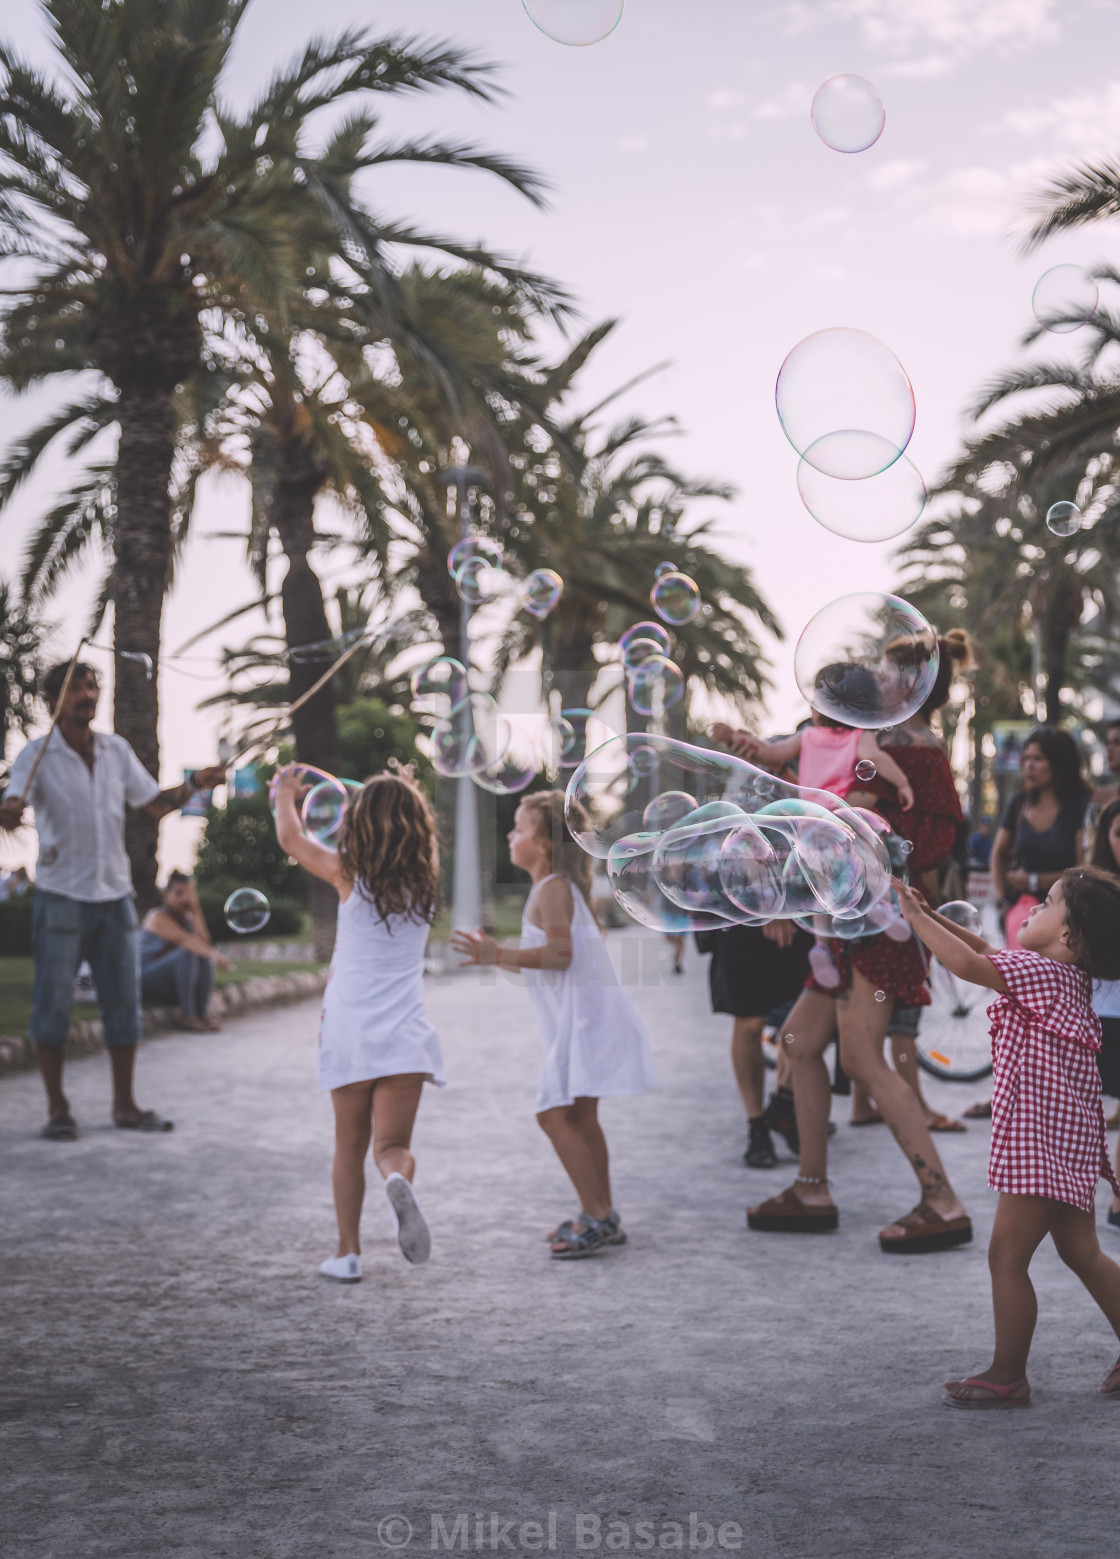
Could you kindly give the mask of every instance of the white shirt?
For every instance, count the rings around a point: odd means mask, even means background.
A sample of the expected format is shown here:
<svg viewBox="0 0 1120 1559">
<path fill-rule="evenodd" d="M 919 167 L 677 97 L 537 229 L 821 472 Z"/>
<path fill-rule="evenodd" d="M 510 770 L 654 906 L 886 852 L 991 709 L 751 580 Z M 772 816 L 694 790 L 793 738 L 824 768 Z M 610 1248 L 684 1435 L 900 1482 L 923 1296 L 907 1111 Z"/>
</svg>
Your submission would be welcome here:
<svg viewBox="0 0 1120 1559">
<path fill-rule="evenodd" d="M 159 785 L 142 765 L 127 740 L 115 734 L 92 732 L 94 759 L 92 771 L 56 728 L 25 801 L 34 808 L 39 847 L 36 880 L 40 888 L 83 902 L 105 902 L 123 898 L 132 892 L 131 868 L 124 846 L 125 806 L 144 807 L 159 794 Z M 46 737 L 27 742 L 11 767 L 7 796 L 20 796 L 34 760 Z"/>
</svg>

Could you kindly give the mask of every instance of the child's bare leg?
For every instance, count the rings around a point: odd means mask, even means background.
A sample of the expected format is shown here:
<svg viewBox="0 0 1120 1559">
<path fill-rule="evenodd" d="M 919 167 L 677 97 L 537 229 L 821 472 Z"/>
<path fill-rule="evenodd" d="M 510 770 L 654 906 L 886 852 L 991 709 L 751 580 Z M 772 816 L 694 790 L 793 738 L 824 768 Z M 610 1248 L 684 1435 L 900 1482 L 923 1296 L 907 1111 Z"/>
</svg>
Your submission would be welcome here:
<svg viewBox="0 0 1120 1559">
<path fill-rule="evenodd" d="M 850 1119 L 853 1125 L 880 1119 L 874 1102 L 868 1091 L 862 1083 L 853 1078 L 852 1085 Z"/>
<path fill-rule="evenodd" d="M 765 1065 L 761 1044 L 765 1019 L 761 1017 L 736 1017 L 733 1021 L 731 1048 L 732 1067 L 748 1120 L 754 1119 L 763 1114 L 764 1074 Z"/>
<path fill-rule="evenodd" d="M 578 1098 L 569 1106 L 561 1106 L 538 1113 L 538 1122 L 552 1144 L 579 1197 L 582 1211 L 597 1219 L 605 1219 L 612 1209 L 607 1146 L 597 1118 L 597 1099 Z"/>
<path fill-rule="evenodd" d="M 1102 1311 L 1116 1335 L 1120 1339 L 1120 1267 L 1100 1249 L 1094 1214 L 1059 1202 L 1051 1202 L 1050 1230 L 1057 1252 L 1063 1261 L 1078 1277 Z"/>
<path fill-rule="evenodd" d="M 399 1074 L 378 1079 L 374 1087 L 372 1111 L 373 1127 L 374 1161 L 384 1179 L 395 1171 L 411 1182 L 415 1173 L 415 1161 L 410 1149 L 411 1136 L 424 1085 L 424 1074 Z"/>
<path fill-rule="evenodd" d="M 1007 1386 L 1025 1376 L 1028 1356 L 1037 1318 L 1037 1299 L 1028 1273 L 1032 1256 L 1050 1229 L 1054 1203 L 1044 1198 L 1000 1193 L 988 1255 L 995 1322 L 995 1348 L 992 1366 L 973 1378 Z M 984 1390 L 957 1382 L 947 1382 L 948 1393 L 960 1399 L 983 1399 Z"/>
<path fill-rule="evenodd" d="M 335 1117 L 335 1146 L 332 1175 L 332 1184 L 339 1235 L 337 1255 L 360 1254 L 359 1226 L 365 1187 L 364 1159 L 369 1148 L 372 1132 L 371 1106 L 374 1084 L 364 1081 L 331 1090 Z"/>
<path fill-rule="evenodd" d="M 813 990 L 803 992 L 782 1026 L 782 1047 L 790 1061 L 800 1148 L 799 1178 L 794 1187 L 796 1195 L 808 1205 L 832 1206 L 832 1198 L 827 1182 L 827 1133 L 831 1102 L 830 1082 L 823 1055 L 835 1031 L 835 999 Z"/>
</svg>

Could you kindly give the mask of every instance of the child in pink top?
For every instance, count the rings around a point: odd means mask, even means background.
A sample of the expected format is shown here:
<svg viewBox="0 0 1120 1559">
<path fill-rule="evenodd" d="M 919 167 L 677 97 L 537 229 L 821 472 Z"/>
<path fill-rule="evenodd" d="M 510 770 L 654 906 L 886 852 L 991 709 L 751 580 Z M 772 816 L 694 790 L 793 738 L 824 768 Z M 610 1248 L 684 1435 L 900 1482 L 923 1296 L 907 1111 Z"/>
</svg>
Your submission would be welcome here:
<svg viewBox="0 0 1120 1559">
<path fill-rule="evenodd" d="M 899 764 L 880 748 L 875 731 L 851 727 L 813 710 L 811 725 L 777 741 L 764 742 L 741 733 L 735 733 L 734 751 L 749 761 L 764 759 L 768 767 L 798 759 L 798 786 L 828 791 L 843 799 L 861 782 L 857 766 L 865 761 L 872 766 L 866 774 L 867 783 L 877 775 L 896 787 L 903 811 L 913 808 L 914 796 L 908 778 Z"/>
</svg>

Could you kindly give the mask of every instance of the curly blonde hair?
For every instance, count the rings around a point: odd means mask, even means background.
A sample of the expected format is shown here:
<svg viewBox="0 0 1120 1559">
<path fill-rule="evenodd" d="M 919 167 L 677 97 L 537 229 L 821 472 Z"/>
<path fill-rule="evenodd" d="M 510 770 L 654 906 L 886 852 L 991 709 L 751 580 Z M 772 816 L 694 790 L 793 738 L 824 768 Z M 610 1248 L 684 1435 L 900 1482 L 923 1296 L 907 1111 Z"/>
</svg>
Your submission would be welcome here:
<svg viewBox="0 0 1120 1559">
<path fill-rule="evenodd" d="M 565 792 L 558 790 L 534 792 L 524 797 L 520 804 L 532 817 L 537 835 L 550 844 L 553 872 L 564 877 L 578 887 L 590 908 L 593 869 L 591 858 L 578 844 L 571 834 L 565 815 Z M 583 811 L 576 805 L 570 808 L 578 824 Z"/>
<path fill-rule="evenodd" d="M 439 859 L 436 818 L 427 799 L 413 782 L 388 772 L 370 779 L 347 807 L 338 842 L 339 862 L 362 896 L 372 903 L 380 919 L 387 923 L 391 917 L 430 923 L 437 911 L 439 895 Z"/>
</svg>

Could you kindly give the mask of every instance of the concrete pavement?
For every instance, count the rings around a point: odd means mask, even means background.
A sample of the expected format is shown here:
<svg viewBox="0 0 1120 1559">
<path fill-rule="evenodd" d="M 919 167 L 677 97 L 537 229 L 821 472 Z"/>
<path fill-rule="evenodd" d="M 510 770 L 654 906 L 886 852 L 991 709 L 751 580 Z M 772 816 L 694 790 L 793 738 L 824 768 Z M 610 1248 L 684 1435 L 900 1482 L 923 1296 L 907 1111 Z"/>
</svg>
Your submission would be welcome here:
<svg viewBox="0 0 1120 1559">
<path fill-rule="evenodd" d="M 0 1082 L 0 1174 L 4 1259 L 0 1547 L 8 1559 L 321 1559 L 424 1552 L 733 1551 L 768 1559 L 942 1559 L 1098 1555 L 1113 1536 L 1120 1407 L 1093 1394 L 1116 1348 L 1090 1300 L 1047 1247 L 1035 1262 L 1041 1314 L 1031 1372 L 1037 1403 L 1025 1414 L 963 1414 L 940 1406 L 940 1382 L 989 1361 L 990 1313 L 984 1249 L 995 1198 L 985 1189 L 986 1126 L 940 1141 L 978 1227 L 974 1245 L 936 1257 L 884 1258 L 875 1231 L 916 1199 L 886 1128 L 849 1131 L 842 1099 L 833 1161 L 842 1230 L 823 1239 L 748 1235 L 743 1206 L 788 1182 L 792 1167 L 753 1173 L 741 1165 L 745 1135 L 727 1061 L 728 1019 L 708 1014 L 704 961 L 690 947 L 687 975 L 674 981 L 659 942 L 612 936 L 635 987 L 650 1030 L 662 1084 L 645 1099 L 608 1101 L 603 1111 L 629 1246 L 581 1263 L 549 1262 L 542 1234 L 575 1204 L 531 1113 L 539 1051 L 527 997 L 511 977 L 474 973 L 429 982 L 429 1010 L 443 1038 L 451 1087 L 426 1092 L 416 1140 L 419 1194 L 434 1232 L 431 1264 L 410 1270 L 396 1252 L 380 1185 L 370 1185 L 363 1284 L 340 1289 L 315 1276 L 332 1245 L 330 1108 L 314 1084 L 315 1003 L 251 1015 L 216 1036 L 176 1036 L 146 1045 L 139 1060 L 140 1101 L 176 1118 L 174 1135 L 141 1139 L 108 1126 L 105 1058 L 71 1064 L 68 1085 L 84 1137 L 74 1145 L 41 1142 L 39 1083 L 29 1075 Z M 958 1113 L 978 1091 L 934 1084 L 933 1102 Z"/>
</svg>

